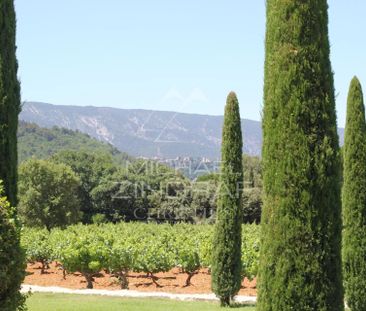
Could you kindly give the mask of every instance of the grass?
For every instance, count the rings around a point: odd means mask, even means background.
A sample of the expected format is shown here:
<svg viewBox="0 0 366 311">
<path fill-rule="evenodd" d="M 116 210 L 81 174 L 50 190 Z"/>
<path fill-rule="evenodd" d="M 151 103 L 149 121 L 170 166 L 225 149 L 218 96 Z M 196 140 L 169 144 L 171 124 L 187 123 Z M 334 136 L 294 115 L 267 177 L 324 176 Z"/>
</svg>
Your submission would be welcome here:
<svg viewBox="0 0 366 311">
<path fill-rule="evenodd" d="M 153 299 L 130 299 L 109 297 L 60 294 L 45 294 L 37 293 L 31 295 L 27 301 L 27 305 L 30 311 L 106 311 L 104 310 L 113 311 L 167 311 L 187 311 L 195 310 L 206 311 L 222 310 L 217 303 L 209 302 L 184 302 L 171 300 Z M 237 306 L 232 310 L 255 311 L 255 307 Z"/>
</svg>

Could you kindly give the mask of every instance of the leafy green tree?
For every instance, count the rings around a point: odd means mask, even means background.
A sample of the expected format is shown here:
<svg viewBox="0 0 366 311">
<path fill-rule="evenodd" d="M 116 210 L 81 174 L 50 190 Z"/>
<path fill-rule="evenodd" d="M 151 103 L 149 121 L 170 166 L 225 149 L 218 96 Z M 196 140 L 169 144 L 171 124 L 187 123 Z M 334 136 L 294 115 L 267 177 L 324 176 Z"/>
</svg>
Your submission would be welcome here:
<svg viewBox="0 0 366 311">
<path fill-rule="evenodd" d="M 139 160 L 135 161 L 125 168 L 119 170 L 115 173 L 102 179 L 97 187 L 92 190 L 91 195 L 94 206 L 94 211 L 107 216 L 106 219 L 110 221 L 117 221 L 123 219 L 127 221 L 134 220 L 144 220 L 150 217 L 155 219 L 160 218 L 170 220 L 174 220 L 177 214 L 183 214 L 181 219 L 185 220 L 190 217 L 186 214 L 190 202 L 189 181 L 180 174 L 168 167 L 152 161 Z"/>
<path fill-rule="evenodd" d="M 54 227 L 60 226 L 63 227 L 71 224 L 76 223 L 80 220 L 80 202 L 78 196 L 78 190 L 80 186 L 80 181 L 71 168 L 63 164 L 58 164 L 44 160 L 31 159 L 20 166 L 19 171 L 19 214 L 22 221 L 28 226 L 44 226 L 49 230 Z"/>
<path fill-rule="evenodd" d="M 242 266 L 241 259 L 241 232 L 242 214 L 241 199 L 243 183 L 242 148 L 243 144 L 242 137 L 239 104 L 235 93 L 231 92 L 228 96 L 225 111 L 224 123 L 222 139 L 222 152 L 221 183 L 214 239 L 215 247 L 213 248 L 212 261 L 212 288 L 214 292 L 220 299 L 222 307 L 230 304 L 231 299 L 237 294 L 241 286 L 241 270 Z"/>
<path fill-rule="evenodd" d="M 212 180 L 207 179 L 206 181 L 197 181 L 192 184 L 192 196 L 191 209 L 195 217 L 194 220 L 195 223 L 214 223 L 217 207 L 217 195 L 219 182 Z"/>
<path fill-rule="evenodd" d="M 267 0 L 267 21 L 263 128 L 264 203 L 262 217 L 262 235 L 258 307 L 259 311 L 311 310 L 324 311 L 337 311 L 344 310 L 341 256 L 341 230 L 342 226 L 340 196 L 340 163 L 335 106 L 333 76 L 329 57 L 330 51 L 328 35 L 328 8 L 326 0 L 293 1 L 277 0 Z"/>
<path fill-rule="evenodd" d="M 342 195 L 343 199 L 343 217 L 344 221 L 343 246 L 344 273 L 347 304 L 352 311 L 364 311 L 366 307 L 366 200 L 366 133 L 365 112 L 362 89 L 359 81 L 355 76 L 351 83 L 348 97 L 346 126 L 345 131 L 344 158 L 344 175 L 343 191 Z"/>
<path fill-rule="evenodd" d="M 15 216 L 15 209 L 10 207 L 9 203 L 3 195 L 3 187 L 0 182 L 0 264 L 0 310 L 8 311 L 23 310 L 25 298 L 19 291 L 25 276 L 25 258 L 23 250 L 20 247 L 20 227 Z"/>
<path fill-rule="evenodd" d="M 108 154 L 101 152 L 95 152 L 95 153 L 84 151 L 75 151 L 68 150 L 64 151 L 61 151 L 50 158 L 50 160 L 56 163 L 62 163 L 71 167 L 72 169 L 80 179 L 81 183 L 81 187 L 79 189 L 79 196 L 81 203 L 81 210 L 83 214 L 83 223 L 91 223 L 93 215 L 99 212 L 93 208 L 95 207 L 91 193 L 101 182 L 105 178 L 114 174 L 117 170 L 116 165 L 114 165 L 112 157 Z"/>
<path fill-rule="evenodd" d="M 18 65 L 16 57 L 16 19 L 13 0 L 2 0 L 0 3 L 0 178 L 4 183 L 5 194 L 13 206 L 16 206 L 17 200 L 17 139 L 18 117 L 21 109 L 20 96 L 20 87 L 17 76 Z"/>
<path fill-rule="evenodd" d="M 101 215 L 104 215 L 107 221 L 116 222 L 122 220 L 128 221 L 133 220 L 146 220 L 149 206 L 148 197 L 149 190 L 148 185 L 136 179 L 136 177 L 123 170 L 116 171 L 116 173 L 101 180 L 99 185 L 93 189 L 90 193 L 94 207 L 93 206 L 93 211 Z"/>
<path fill-rule="evenodd" d="M 176 176 L 171 179 L 166 180 L 161 182 L 159 191 L 155 191 L 148 197 L 150 206 L 149 214 L 149 218 L 155 219 L 159 221 L 167 221 L 172 223 L 179 222 L 185 222 L 189 221 L 192 222 L 196 212 L 192 210 L 192 194 L 189 181 L 180 176 Z"/>
</svg>

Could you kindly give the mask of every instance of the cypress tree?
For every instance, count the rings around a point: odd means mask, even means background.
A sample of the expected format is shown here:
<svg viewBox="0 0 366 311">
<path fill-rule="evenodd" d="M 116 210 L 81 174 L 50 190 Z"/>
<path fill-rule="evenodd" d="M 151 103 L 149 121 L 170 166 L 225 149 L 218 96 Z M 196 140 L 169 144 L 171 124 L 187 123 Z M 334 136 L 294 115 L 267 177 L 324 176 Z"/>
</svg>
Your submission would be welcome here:
<svg viewBox="0 0 366 311">
<path fill-rule="evenodd" d="M 362 89 L 359 80 L 355 77 L 351 83 L 348 98 L 344 150 L 344 180 L 342 197 L 344 226 L 343 241 L 344 276 L 345 280 L 346 298 L 348 305 L 352 311 L 362 311 L 366 310 L 366 131 L 365 112 Z"/>
<path fill-rule="evenodd" d="M 18 117 L 20 110 L 20 89 L 19 82 L 17 78 L 17 72 L 18 66 L 16 58 L 16 20 L 13 0 L 0 0 L 0 179 L 4 181 L 5 193 L 13 207 L 17 202 L 17 188 L 16 184 L 17 180 L 17 139 Z"/>
<path fill-rule="evenodd" d="M 311 310 L 322 311 L 344 311 L 342 280 L 341 247 L 341 235 L 342 223 L 340 197 L 340 159 L 336 120 L 333 76 L 329 57 L 330 53 L 328 34 L 328 8 L 326 0 L 289 1 L 285 0 L 267 0 L 267 17 L 263 127 L 264 203 L 262 217 L 262 237 L 259 282 L 258 310 L 263 311 Z"/>
<path fill-rule="evenodd" d="M 17 137 L 18 117 L 20 110 L 20 86 L 17 77 L 17 71 L 18 67 L 16 57 L 16 20 L 13 0 L 0 0 L 0 180 L 3 180 L 5 188 L 5 194 L 13 207 L 17 202 Z M 23 251 L 20 247 L 20 226 L 17 224 L 15 211 L 3 196 L 2 184 L 0 187 L 0 279 L 0 309 L 6 311 L 22 310 L 24 306 L 24 297 L 19 292 L 20 286 L 25 274 L 24 257 Z"/>
<path fill-rule="evenodd" d="M 214 236 L 214 245 L 212 258 L 212 288 L 214 292 L 220 299 L 222 307 L 230 304 L 231 299 L 237 294 L 241 286 L 241 225 L 242 221 L 241 204 L 241 190 L 243 182 L 242 151 L 243 144 L 242 139 L 240 114 L 239 109 L 239 104 L 235 93 L 231 92 L 228 96 L 225 109 L 224 124 L 222 138 L 222 158 L 220 191 L 217 214 L 217 219 Z"/>
</svg>

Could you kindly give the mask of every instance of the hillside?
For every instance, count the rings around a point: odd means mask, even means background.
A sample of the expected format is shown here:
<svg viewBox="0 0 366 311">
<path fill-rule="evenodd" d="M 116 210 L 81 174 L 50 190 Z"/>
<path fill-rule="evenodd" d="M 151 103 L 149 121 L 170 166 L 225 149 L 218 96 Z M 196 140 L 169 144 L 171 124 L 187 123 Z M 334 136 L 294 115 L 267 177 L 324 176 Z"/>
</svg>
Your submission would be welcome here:
<svg viewBox="0 0 366 311">
<path fill-rule="evenodd" d="M 102 142 L 83 133 L 62 128 L 55 127 L 47 129 L 39 127 L 38 125 L 22 121 L 19 123 L 18 138 L 18 151 L 19 161 L 21 162 L 31 157 L 46 158 L 62 150 L 82 150 L 90 152 L 103 152 L 111 155 L 119 162 L 129 159 L 128 155 L 119 151 L 118 149 L 108 143 Z"/>
<path fill-rule="evenodd" d="M 132 155 L 152 158 L 156 157 L 169 159 L 179 157 L 192 157 L 216 159 L 220 157 L 221 133 L 223 116 L 215 116 L 132 109 L 121 109 L 102 107 L 60 106 L 34 102 L 28 102 L 24 104 L 20 119 L 28 122 L 32 122 L 44 127 L 50 128 L 56 126 L 79 131 L 111 144 L 120 150 Z M 242 119 L 242 128 L 244 135 L 244 153 L 251 155 L 260 155 L 261 151 L 262 139 L 261 123 L 256 121 Z M 343 142 L 343 129 L 339 129 L 340 137 Z"/>
</svg>

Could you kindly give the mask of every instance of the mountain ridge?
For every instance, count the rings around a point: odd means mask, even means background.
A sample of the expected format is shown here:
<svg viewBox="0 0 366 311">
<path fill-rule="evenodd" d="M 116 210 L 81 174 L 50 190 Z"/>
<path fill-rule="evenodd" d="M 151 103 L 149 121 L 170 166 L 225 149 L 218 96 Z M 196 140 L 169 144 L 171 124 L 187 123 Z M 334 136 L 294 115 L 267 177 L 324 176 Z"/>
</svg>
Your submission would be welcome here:
<svg viewBox="0 0 366 311">
<path fill-rule="evenodd" d="M 68 129 L 80 131 L 100 140 L 111 144 L 120 150 L 137 157 L 158 158 L 195 157 L 214 159 L 220 159 L 221 133 L 224 116 L 197 114 L 182 113 L 171 111 L 162 111 L 142 109 L 124 109 L 112 107 L 78 106 L 56 105 L 38 102 L 25 102 L 19 118 L 24 121 L 35 123 L 42 127 L 51 128 L 55 126 Z M 242 119 L 242 128 L 244 135 L 244 145 L 243 152 L 253 156 L 260 156 L 261 152 L 262 138 L 261 122 L 246 119 Z M 344 129 L 339 129 L 340 138 L 343 142 Z"/>
<path fill-rule="evenodd" d="M 167 113 L 185 115 L 190 116 L 192 115 L 206 117 L 223 117 L 223 115 L 207 114 L 199 113 L 195 113 L 179 112 L 172 110 L 158 110 L 139 108 L 121 108 L 109 106 L 104 106 L 82 105 L 64 105 L 54 104 L 37 101 L 25 101 L 27 102 L 23 102 L 23 107 L 29 105 L 29 104 L 44 105 L 56 107 L 66 108 L 68 107 L 92 109 L 101 109 L 116 110 L 133 111 L 137 111 L 163 113 Z M 243 120 L 247 120 L 260 123 L 261 122 L 257 120 L 245 119 Z"/>
</svg>

